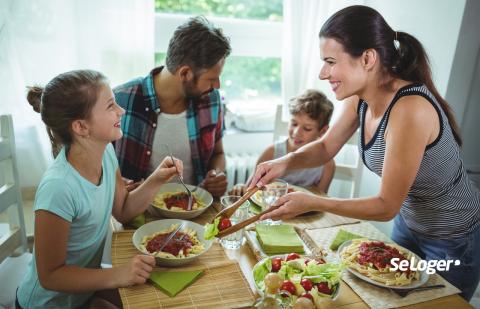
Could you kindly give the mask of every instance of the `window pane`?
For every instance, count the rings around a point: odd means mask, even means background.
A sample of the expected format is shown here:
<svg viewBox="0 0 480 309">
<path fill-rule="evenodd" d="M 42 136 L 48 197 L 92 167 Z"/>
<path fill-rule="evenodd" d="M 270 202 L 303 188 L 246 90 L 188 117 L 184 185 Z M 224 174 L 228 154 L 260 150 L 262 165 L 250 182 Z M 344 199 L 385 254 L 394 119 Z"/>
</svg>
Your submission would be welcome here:
<svg viewBox="0 0 480 309">
<path fill-rule="evenodd" d="M 251 57 L 229 56 L 225 64 L 221 77 L 221 91 L 227 100 L 227 102 L 250 100 L 260 98 L 280 98 L 281 94 L 281 62 L 280 58 L 267 58 Z M 155 61 L 157 66 L 164 64 L 166 53 L 155 53 Z"/>
<path fill-rule="evenodd" d="M 283 0 L 271 0 L 267 1 L 249 0 L 170 0 L 155 0 L 155 8 L 157 12 L 168 13 L 175 13 L 222 16 L 226 17 L 250 19 L 257 19 L 275 21 L 281 21 L 283 14 Z"/>
</svg>

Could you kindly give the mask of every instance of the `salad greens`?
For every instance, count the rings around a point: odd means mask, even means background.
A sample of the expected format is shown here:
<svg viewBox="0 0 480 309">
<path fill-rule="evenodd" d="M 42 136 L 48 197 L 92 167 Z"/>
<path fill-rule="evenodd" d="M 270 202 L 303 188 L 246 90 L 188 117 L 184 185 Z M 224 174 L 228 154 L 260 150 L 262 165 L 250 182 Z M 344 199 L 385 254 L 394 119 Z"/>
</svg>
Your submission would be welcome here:
<svg viewBox="0 0 480 309">
<path fill-rule="evenodd" d="M 221 218 L 220 217 L 216 217 L 214 220 L 213 224 L 211 223 L 207 223 L 204 228 L 204 239 L 209 240 L 214 238 L 219 232 L 219 228 L 218 228 L 220 221 Z"/>
<path fill-rule="evenodd" d="M 321 282 L 327 283 L 329 288 L 332 292 L 331 295 L 320 292 L 315 285 L 309 292 L 315 300 L 320 297 L 333 297 L 336 293 L 341 279 L 341 275 L 346 266 L 344 264 L 330 263 L 318 264 L 317 260 L 302 257 L 297 259 L 288 261 L 282 260 L 280 269 L 277 273 L 282 280 L 290 280 L 295 286 L 297 295 L 294 298 L 306 292 L 300 282 L 304 279 L 309 279 L 314 284 L 323 283 Z M 272 258 L 266 258 L 254 267 L 253 271 L 253 275 L 256 285 L 261 292 L 265 291 L 265 286 L 264 279 L 267 274 L 272 272 Z"/>
</svg>

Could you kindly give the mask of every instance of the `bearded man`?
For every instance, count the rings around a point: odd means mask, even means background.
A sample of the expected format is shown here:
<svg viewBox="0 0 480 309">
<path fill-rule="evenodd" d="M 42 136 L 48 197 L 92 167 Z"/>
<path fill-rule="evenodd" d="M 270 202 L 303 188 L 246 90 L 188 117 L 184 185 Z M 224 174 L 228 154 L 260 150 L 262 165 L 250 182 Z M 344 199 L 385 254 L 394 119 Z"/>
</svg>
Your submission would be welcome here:
<svg viewBox="0 0 480 309">
<path fill-rule="evenodd" d="M 220 76 L 226 59 L 231 51 L 229 39 L 223 35 L 222 30 L 213 26 L 209 21 L 202 17 L 194 17 L 178 27 L 169 42 L 165 65 L 155 68 L 145 77 L 137 78 L 113 89 L 117 103 L 126 111 L 121 121 L 123 137 L 114 143 L 122 176 L 134 182 L 144 179 L 155 170 L 165 156 L 169 155 L 168 146 L 175 157 L 183 161 L 183 175 L 185 183 L 202 186 L 215 197 L 222 196 L 228 186 L 225 174 L 225 158 L 222 142 L 224 128 L 223 109 L 219 92 Z"/>
</svg>

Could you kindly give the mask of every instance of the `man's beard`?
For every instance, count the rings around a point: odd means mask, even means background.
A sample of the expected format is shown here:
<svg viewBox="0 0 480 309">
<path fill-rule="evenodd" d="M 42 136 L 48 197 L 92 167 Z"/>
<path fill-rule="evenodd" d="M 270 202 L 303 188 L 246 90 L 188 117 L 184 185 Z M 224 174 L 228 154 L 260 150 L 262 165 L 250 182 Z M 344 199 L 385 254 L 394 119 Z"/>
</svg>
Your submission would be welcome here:
<svg viewBox="0 0 480 309">
<path fill-rule="evenodd" d="M 203 98 L 211 92 L 213 91 L 213 88 L 209 89 L 209 90 L 202 93 L 201 93 L 197 90 L 195 86 L 196 86 L 194 81 L 187 81 L 183 83 L 183 89 L 185 96 L 187 100 L 198 100 Z"/>
</svg>

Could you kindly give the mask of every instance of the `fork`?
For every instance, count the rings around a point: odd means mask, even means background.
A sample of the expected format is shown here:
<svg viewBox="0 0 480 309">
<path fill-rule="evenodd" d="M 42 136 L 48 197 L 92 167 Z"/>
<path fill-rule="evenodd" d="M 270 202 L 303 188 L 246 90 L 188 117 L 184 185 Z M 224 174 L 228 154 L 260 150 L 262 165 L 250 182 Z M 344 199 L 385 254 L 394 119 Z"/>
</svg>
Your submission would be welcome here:
<svg viewBox="0 0 480 309">
<path fill-rule="evenodd" d="M 183 177 L 179 172 L 174 160 L 172 153 L 169 148 L 168 144 L 165 144 L 166 147 L 170 157 L 175 168 L 177 173 L 177 175 L 181 183 L 185 189 L 188 195 L 188 201 L 187 210 L 190 211 L 192 207 L 193 200 L 192 197 L 192 193 L 188 187 L 186 185 L 183 180 Z"/>
<path fill-rule="evenodd" d="M 433 289 L 437 289 L 445 287 L 445 285 L 441 284 L 437 285 L 433 285 L 429 286 L 419 287 L 408 289 L 400 289 L 390 288 L 391 291 L 395 293 L 401 297 L 406 297 L 409 293 L 419 291 L 421 291 Z"/>
</svg>

